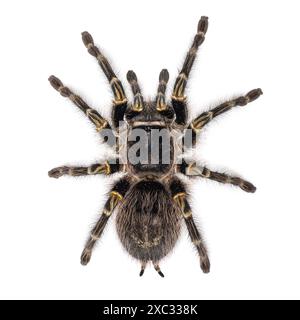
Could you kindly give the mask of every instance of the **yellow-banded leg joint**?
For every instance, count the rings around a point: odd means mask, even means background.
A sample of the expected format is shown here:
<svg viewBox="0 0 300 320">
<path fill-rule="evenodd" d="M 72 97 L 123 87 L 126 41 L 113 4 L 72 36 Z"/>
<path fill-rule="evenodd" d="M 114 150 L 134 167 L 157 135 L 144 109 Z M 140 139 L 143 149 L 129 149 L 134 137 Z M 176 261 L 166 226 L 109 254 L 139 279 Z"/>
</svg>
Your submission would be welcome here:
<svg viewBox="0 0 300 320">
<path fill-rule="evenodd" d="M 127 102 L 127 99 L 125 95 L 123 87 L 120 80 L 115 77 L 113 78 L 112 78 L 110 82 L 114 95 L 115 99 L 114 100 L 114 104 L 117 105 L 122 104 Z"/>
<path fill-rule="evenodd" d="M 157 96 L 156 106 L 156 110 L 159 111 L 163 111 L 167 109 L 167 105 L 165 99 L 165 95 L 163 93 L 159 92 Z"/>
<path fill-rule="evenodd" d="M 181 101 L 185 100 L 184 92 L 187 82 L 187 78 L 185 74 L 183 73 L 181 73 L 177 78 L 175 84 L 172 96 L 172 99 Z"/>
<path fill-rule="evenodd" d="M 90 108 L 86 110 L 86 114 L 89 119 L 94 123 L 98 132 L 107 127 L 108 126 L 108 122 L 102 117 L 99 114 L 96 110 Z"/>
<path fill-rule="evenodd" d="M 191 217 L 192 215 L 191 209 L 186 199 L 186 194 L 185 192 L 182 192 L 178 193 L 173 196 L 173 200 L 177 203 L 181 210 L 182 216 L 183 214 L 184 219 L 187 219 Z"/>
<path fill-rule="evenodd" d="M 142 93 L 138 93 L 134 96 L 134 100 L 133 105 L 132 107 L 133 111 L 140 112 L 143 110 L 143 98 L 141 94 Z"/>
</svg>

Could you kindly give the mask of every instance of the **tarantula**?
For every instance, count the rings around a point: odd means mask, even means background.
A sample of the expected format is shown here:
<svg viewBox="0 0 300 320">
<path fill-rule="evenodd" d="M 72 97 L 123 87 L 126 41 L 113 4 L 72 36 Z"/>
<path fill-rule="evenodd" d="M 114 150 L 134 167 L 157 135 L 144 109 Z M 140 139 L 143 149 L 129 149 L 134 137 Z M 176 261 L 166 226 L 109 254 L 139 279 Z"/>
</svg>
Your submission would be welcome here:
<svg viewBox="0 0 300 320">
<path fill-rule="evenodd" d="M 179 148 L 171 131 L 181 132 L 185 140 L 189 140 L 188 148 L 193 148 L 196 144 L 198 135 L 206 124 L 219 115 L 237 106 L 244 106 L 258 98 L 262 93 L 262 89 L 254 89 L 244 95 L 223 103 L 208 111 L 201 114 L 189 123 L 185 90 L 188 78 L 199 47 L 203 43 L 208 26 L 208 17 L 202 16 L 198 24 L 197 31 L 179 74 L 176 79 L 170 103 L 165 96 L 166 88 L 169 78 L 168 70 L 164 69 L 159 73 L 159 82 L 156 98 L 150 101 L 145 101 L 141 93 L 136 74 L 132 71 L 128 71 L 127 78 L 133 93 L 133 102 L 129 104 L 120 80 L 117 77 L 107 59 L 95 45 L 92 36 L 87 32 L 82 32 L 82 40 L 89 53 L 96 58 L 112 89 L 114 97 L 112 109 L 111 124 L 92 108 L 79 96 L 74 93 L 53 75 L 49 79 L 51 85 L 63 96 L 68 98 L 85 113 L 89 120 L 96 126 L 96 130 L 104 136 L 104 144 L 109 142 L 109 135 L 114 138 L 113 143 L 108 143 L 114 147 L 117 153 L 116 158 L 93 164 L 88 167 L 73 167 L 63 166 L 55 168 L 49 171 L 49 176 L 56 178 L 66 175 L 74 176 L 104 174 L 111 175 L 117 172 L 123 172 L 123 176 L 112 188 L 102 214 L 92 230 L 81 256 L 81 262 L 84 266 L 90 261 L 93 248 L 96 242 L 100 237 L 114 209 L 118 208 L 116 220 L 117 232 L 121 242 L 130 255 L 139 260 L 141 264 L 140 276 L 142 275 L 148 262 L 152 262 L 155 269 L 160 276 L 164 276 L 159 267 L 159 261 L 171 251 L 177 241 L 183 219 L 188 230 L 191 240 L 196 248 L 200 258 L 200 266 L 204 273 L 208 273 L 210 269 L 210 263 L 205 244 L 195 223 L 188 200 L 187 189 L 181 175 L 185 175 L 192 178 L 200 177 L 234 185 L 247 192 L 255 192 L 256 188 L 253 184 L 238 177 L 212 171 L 207 167 L 198 165 L 197 161 L 188 161 L 184 156 L 182 148 Z M 168 163 L 163 163 L 161 155 L 165 150 L 160 139 L 158 161 L 139 161 L 132 163 L 117 156 L 125 149 L 125 159 L 128 155 L 127 151 L 134 143 L 128 138 L 134 129 L 143 130 L 149 138 L 154 130 L 166 130 L 171 145 L 167 148 L 171 158 Z M 127 139 L 123 144 L 118 143 L 124 127 L 128 130 Z M 151 157 L 151 137 L 144 147 Z M 182 161 L 178 161 L 181 155 Z"/>
</svg>

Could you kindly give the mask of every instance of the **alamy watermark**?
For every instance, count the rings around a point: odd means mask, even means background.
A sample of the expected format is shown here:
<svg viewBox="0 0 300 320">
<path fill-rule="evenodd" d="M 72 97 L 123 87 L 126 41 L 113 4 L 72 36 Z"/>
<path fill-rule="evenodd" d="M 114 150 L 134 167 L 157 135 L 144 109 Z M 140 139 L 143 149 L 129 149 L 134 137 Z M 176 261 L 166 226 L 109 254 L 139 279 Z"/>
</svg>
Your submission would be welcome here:
<svg viewBox="0 0 300 320">
<path fill-rule="evenodd" d="M 101 133 L 109 145 L 114 146 L 119 156 L 118 160 L 120 164 L 124 164 L 129 163 L 133 165 L 140 164 L 150 164 L 152 165 L 163 164 L 167 165 L 173 163 L 182 164 L 182 155 L 189 151 L 194 142 L 197 137 L 197 133 L 188 128 L 183 131 L 164 127 L 154 126 L 152 127 L 145 122 L 143 126 L 131 127 L 126 124 L 126 122 L 120 122 L 118 133 L 118 135 L 114 135 L 110 129 L 104 129 Z M 110 159 L 110 163 L 113 163 L 114 159 Z"/>
</svg>

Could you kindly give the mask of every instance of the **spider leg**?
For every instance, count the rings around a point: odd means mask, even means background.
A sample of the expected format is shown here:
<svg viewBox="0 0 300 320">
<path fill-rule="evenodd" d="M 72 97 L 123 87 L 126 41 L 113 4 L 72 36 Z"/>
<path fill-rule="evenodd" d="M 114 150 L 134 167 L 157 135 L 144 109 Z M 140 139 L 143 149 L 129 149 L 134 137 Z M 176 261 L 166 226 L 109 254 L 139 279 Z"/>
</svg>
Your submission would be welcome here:
<svg viewBox="0 0 300 320">
<path fill-rule="evenodd" d="M 130 70 L 127 73 L 127 79 L 130 85 L 134 96 L 132 109 L 136 112 L 140 112 L 143 110 L 144 104 L 143 98 L 138 82 L 137 77 L 134 71 Z"/>
<path fill-rule="evenodd" d="M 49 177 L 58 178 L 64 175 L 77 176 L 91 175 L 104 174 L 109 175 L 114 173 L 120 171 L 121 167 L 118 163 L 109 163 L 109 161 L 105 161 L 104 163 L 99 163 L 93 164 L 88 167 L 75 167 L 63 166 L 54 168 L 48 172 Z"/>
<path fill-rule="evenodd" d="M 256 187 L 251 183 L 239 177 L 233 176 L 226 174 L 213 171 L 205 167 L 201 166 L 197 166 L 196 162 L 189 163 L 189 164 L 184 161 L 183 160 L 182 164 L 178 165 L 179 172 L 180 172 L 187 176 L 192 177 L 201 177 L 216 181 L 222 183 L 232 184 L 232 185 L 240 187 L 243 190 L 250 193 L 254 193 L 256 191 Z"/>
<path fill-rule="evenodd" d="M 159 83 L 157 91 L 156 102 L 156 107 L 157 111 L 165 111 L 167 108 L 166 100 L 165 95 L 167 85 L 169 78 L 169 74 L 167 69 L 162 69 L 159 75 Z"/>
<path fill-rule="evenodd" d="M 87 32 L 82 32 L 82 39 L 84 44 L 88 50 L 89 53 L 96 58 L 101 68 L 109 82 L 111 86 L 114 96 L 114 104 L 112 114 L 113 125 L 117 128 L 119 127 L 119 122 L 124 120 L 124 114 L 126 110 L 127 106 L 127 100 L 121 81 L 117 77 L 112 69 L 112 68 L 107 59 L 94 44 L 92 36 Z"/>
<path fill-rule="evenodd" d="M 187 196 L 185 188 L 183 184 L 179 179 L 176 178 L 171 181 L 170 186 L 171 193 L 174 201 L 179 207 L 181 211 L 183 217 L 188 230 L 189 235 L 191 239 L 197 250 L 198 254 L 200 258 L 200 264 L 201 268 L 204 273 L 208 273 L 210 269 L 210 263 L 205 245 L 202 238 L 200 233 L 198 230 L 193 218 L 190 206 L 187 200 Z"/>
<path fill-rule="evenodd" d="M 96 130 L 101 133 L 104 137 L 107 137 L 107 130 L 103 129 L 108 129 L 109 131 L 109 135 L 114 135 L 109 124 L 107 120 L 102 117 L 97 111 L 89 107 L 89 105 L 79 96 L 73 93 L 68 87 L 64 86 L 61 80 L 56 77 L 52 75 L 48 79 L 52 87 L 56 90 L 64 97 L 66 97 L 70 99 L 80 110 L 84 112 L 91 122 L 96 126 Z"/>
<path fill-rule="evenodd" d="M 194 38 L 192 45 L 187 54 L 183 65 L 179 74 L 176 79 L 173 91 L 172 98 L 172 103 L 174 110 L 176 114 L 176 123 L 180 125 L 185 125 L 187 120 L 187 113 L 186 98 L 184 93 L 188 78 L 193 64 L 199 47 L 204 41 L 208 26 L 208 18 L 203 16 L 202 16 L 198 24 L 197 33 Z"/>
<path fill-rule="evenodd" d="M 190 122 L 188 129 L 192 129 L 192 144 L 194 145 L 196 142 L 196 136 L 202 129 L 202 128 L 214 118 L 223 113 L 228 111 L 234 107 L 241 106 L 245 106 L 249 103 L 257 99 L 264 92 L 259 88 L 250 91 L 246 95 L 227 101 L 208 111 L 201 114 Z"/>
<path fill-rule="evenodd" d="M 122 200 L 124 196 L 128 190 L 130 186 L 130 184 L 127 178 L 124 178 L 117 182 L 111 191 L 108 199 L 104 207 L 104 209 L 99 219 L 96 224 L 92 230 L 89 238 L 85 246 L 81 256 L 81 265 L 87 265 L 91 258 L 92 251 L 94 246 L 96 242 L 101 236 L 110 216 L 115 208 Z"/>
</svg>

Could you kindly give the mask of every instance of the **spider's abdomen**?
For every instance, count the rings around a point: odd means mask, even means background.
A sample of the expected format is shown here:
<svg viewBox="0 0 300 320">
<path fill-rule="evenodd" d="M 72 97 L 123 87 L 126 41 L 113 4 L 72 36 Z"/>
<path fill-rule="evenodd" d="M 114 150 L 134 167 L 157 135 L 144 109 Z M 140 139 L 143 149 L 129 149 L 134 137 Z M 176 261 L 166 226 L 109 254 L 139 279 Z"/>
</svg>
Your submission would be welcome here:
<svg viewBox="0 0 300 320">
<path fill-rule="evenodd" d="M 143 261 L 158 261 L 170 252 L 177 240 L 180 232 L 180 224 L 181 218 L 179 210 L 172 202 L 171 196 L 161 183 L 154 181 L 140 181 L 132 187 L 126 195 L 117 215 L 117 231 L 120 239 L 123 245 L 130 254 L 137 259 Z"/>
</svg>

